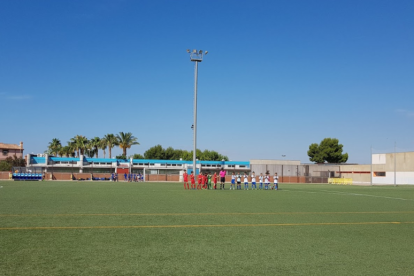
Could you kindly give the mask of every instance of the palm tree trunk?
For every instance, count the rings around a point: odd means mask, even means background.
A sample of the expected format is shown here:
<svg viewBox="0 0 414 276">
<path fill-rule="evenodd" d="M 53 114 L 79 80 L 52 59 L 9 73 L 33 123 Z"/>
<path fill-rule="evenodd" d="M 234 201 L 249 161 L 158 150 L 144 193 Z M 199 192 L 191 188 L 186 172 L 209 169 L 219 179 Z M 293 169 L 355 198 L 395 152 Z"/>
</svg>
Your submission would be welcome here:
<svg viewBox="0 0 414 276">
<path fill-rule="evenodd" d="M 110 146 L 108 146 L 109 153 L 109 157 L 111 160 L 111 151 L 112 147 Z"/>
</svg>

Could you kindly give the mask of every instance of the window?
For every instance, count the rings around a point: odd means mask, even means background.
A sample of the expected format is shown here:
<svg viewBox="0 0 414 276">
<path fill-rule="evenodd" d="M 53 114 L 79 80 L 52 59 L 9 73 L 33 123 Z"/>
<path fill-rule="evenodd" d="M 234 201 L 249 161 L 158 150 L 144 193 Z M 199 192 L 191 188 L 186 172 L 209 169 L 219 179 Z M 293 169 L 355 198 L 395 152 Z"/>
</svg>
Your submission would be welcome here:
<svg viewBox="0 0 414 276">
<path fill-rule="evenodd" d="M 374 172 L 374 177 L 385 177 L 386 176 L 386 172 Z"/>
<path fill-rule="evenodd" d="M 2 152 L 4 156 L 8 155 L 9 151 L 10 150 L 4 149 L 3 148 Z"/>
</svg>

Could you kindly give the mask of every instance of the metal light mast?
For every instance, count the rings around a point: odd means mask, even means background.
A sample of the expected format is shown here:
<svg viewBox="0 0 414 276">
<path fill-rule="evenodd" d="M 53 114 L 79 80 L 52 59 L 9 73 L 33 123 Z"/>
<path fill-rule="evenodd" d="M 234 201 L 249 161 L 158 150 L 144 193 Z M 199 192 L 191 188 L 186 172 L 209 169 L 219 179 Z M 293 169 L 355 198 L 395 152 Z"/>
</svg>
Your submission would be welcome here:
<svg viewBox="0 0 414 276">
<path fill-rule="evenodd" d="M 197 50 L 195 49 L 191 51 L 188 48 L 186 52 L 190 54 L 190 60 L 194 62 L 195 62 L 195 75 L 194 96 L 194 122 L 192 127 L 193 129 L 193 139 L 194 143 L 193 148 L 193 171 L 195 176 L 197 175 L 196 166 L 196 150 L 197 128 L 197 92 L 198 70 L 198 62 L 202 62 L 203 58 L 203 55 L 207 55 L 208 51 L 203 52 L 202 50 Z"/>
</svg>

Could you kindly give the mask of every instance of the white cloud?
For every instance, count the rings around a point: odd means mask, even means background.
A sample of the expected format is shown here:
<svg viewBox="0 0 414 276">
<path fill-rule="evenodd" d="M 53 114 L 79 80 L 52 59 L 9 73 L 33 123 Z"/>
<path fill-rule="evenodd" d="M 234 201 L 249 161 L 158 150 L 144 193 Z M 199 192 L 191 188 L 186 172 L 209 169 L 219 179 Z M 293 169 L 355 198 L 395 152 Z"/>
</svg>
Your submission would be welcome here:
<svg viewBox="0 0 414 276">
<path fill-rule="evenodd" d="M 414 111 L 411 111 L 403 109 L 397 109 L 396 112 L 403 115 L 407 117 L 414 117 Z"/>
<path fill-rule="evenodd" d="M 30 99 L 33 97 L 26 95 L 21 95 L 17 96 L 8 96 L 5 98 L 12 100 L 25 100 Z"/>
<path fill-rule="evenodd" d="M 27 100 L 32 98 L 32 96 L 28 95 L 15 95 L 8 93 L 4 92 L 0 92 L 0 97 L 4 99 L 13 100 Z"/>
</svg>

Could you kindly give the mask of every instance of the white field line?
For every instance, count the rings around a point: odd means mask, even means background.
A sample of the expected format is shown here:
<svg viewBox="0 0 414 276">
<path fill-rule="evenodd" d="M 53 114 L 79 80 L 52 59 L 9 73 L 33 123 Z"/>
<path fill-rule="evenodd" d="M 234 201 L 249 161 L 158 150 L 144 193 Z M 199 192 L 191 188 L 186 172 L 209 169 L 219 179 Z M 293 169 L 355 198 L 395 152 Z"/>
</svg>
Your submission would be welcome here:
<svg viewBox="0 0 414 276">
<path fill-rule="evenodd" d="M 402 198 L 395 197 L 381 196 L 366 194 L 353 193 L 345 192 L 340 192 L 325 190 L 320 190 L 317 192 L 303 191 L 297 190 L 295 190 L 299 192 L 310 193 L 317 193 L 319 192 L 333 194 L 341 195 L 356 196 L 361 196 L 378 198 L 391 199 L 395 200 L 410 201 L 414 201 L 414 199 L 410 199 Z M 291 191 L 293 191 L 292 189 Z"/>
</svg>

